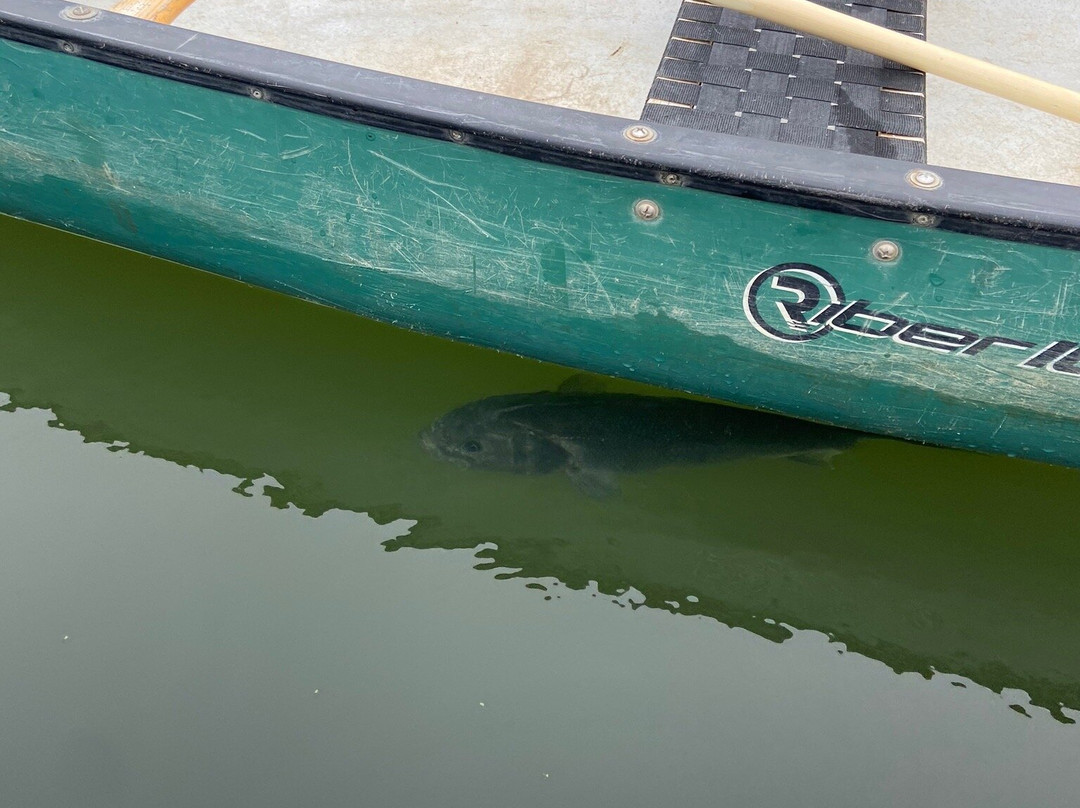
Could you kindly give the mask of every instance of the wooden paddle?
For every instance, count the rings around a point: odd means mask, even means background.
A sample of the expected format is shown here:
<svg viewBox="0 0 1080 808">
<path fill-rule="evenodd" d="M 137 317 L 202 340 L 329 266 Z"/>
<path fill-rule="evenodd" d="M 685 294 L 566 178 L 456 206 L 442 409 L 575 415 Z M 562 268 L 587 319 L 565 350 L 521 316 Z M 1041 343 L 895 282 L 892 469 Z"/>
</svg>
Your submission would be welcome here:
<svg viewBox="0 0 1080 808">
<path fill-rule="evenodd" d="M 964 55 L 803 0 L 707 0 L 709 3 L 760 18 L 871 53 L 882 57 L 1072 121 L 1080 123 L 1080 93 Z"/>
<path fill-rule="evenodd" d="M 111 7 L 111 11 L 152 21 L 167 24 L 173 22 L 177 16 L 189 6 L 195 0 L 120 0 Z"/>
</svg>

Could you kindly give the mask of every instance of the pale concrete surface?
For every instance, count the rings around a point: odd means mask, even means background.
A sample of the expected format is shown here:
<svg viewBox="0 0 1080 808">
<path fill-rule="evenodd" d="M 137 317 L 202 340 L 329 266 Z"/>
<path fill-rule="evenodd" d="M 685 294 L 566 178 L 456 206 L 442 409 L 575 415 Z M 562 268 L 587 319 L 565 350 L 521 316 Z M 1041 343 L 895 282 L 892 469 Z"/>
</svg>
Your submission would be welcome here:
<svg viewBox="0 0 1080 808">
<path fill-rule="evenodd" d="M 646 0 L 618 6 L 599 0 L 568 2 L 477 0 L 402 0 L 398 2 L 299 0 L 279 5 L 248 0 L 198 0 L 175 21 L 177 25 L 345 63 L 518 98 L 637 119 L 665 47 L 680 4 L 679 0 Z"/>
<path fill-rule="evenodd" d="M 1080 125 L 934 77 L 927 77 L 927 140 L 929 163 L 1076 185 L 1080 185 Z M 928 41 L 1080 91 L 1080 4 L 1075 0 L 1025 0 L 1021 2 L 1001 2 L 997 0 L 928 0 Z"/>
<path fill-rule="evenodd" d="M 178 26 L 364 67 L 523 99 L 637 119 L 679 8 L 680 0 L 640 0 L 619 4 L 590 0 L 573 3 L 526 0 L 512 4 L 495 0 L 403 0 L 395 4 L 360 1 L 301 0 L 272 6 L 253 0 L 198 0 L 175 21 Z M 1080 185 L 1080 126 L 932 76 L 928 78 L 927 144 L 931 164 Z M 1026 0 L 1021 4 L 994 0 L 928 0 L 928 40 L 1080 91 L 1080 4 L 1075 0 Z M 97 0 L 90 4 L 108 8 L 113 0 Z"/>
</svg>

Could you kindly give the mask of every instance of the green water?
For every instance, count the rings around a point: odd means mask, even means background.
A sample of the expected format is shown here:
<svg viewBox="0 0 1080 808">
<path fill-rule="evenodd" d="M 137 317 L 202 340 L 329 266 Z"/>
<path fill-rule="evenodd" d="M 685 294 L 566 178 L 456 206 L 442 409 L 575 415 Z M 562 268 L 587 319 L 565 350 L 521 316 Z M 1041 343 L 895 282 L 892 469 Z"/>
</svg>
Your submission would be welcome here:
<svg viewBox="0 0 1080 808">
<path fill-rule="evenodd" d="M 591 496 L 560 470 L 538 476 L 461 468 L 425 453 L 418 435 L 446 412 L 489 396 L 557 389 L 571 371 L 411 334 L 10 219 L 0 223 L 0 499 L 0 777 L 6 806 L 332 806 L 731 805 L 735 806 L 1076 805 L 1080 800 L 1080 541 L 1074 511 L 1080 476 L 1071 470 L 867 438 L 821 466 L 756 454 L 752 445 L 727 462 L 620 473 L 605 496 Z M 659 394 L 627 383 L 607 383 L 607 391 Z"/>
</svg>

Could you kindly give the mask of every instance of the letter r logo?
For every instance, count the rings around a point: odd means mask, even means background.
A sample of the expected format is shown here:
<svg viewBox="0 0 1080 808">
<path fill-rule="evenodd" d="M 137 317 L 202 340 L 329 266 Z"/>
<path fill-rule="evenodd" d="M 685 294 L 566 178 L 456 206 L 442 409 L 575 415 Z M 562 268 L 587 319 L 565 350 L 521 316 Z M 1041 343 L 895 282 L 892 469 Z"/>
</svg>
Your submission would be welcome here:
<svg viewBox="0 0 1080 808">
<path fill-rule="evenodd" d="M 785 341 L 807 341 L 826 335 L 831 329 L 827 317 L 820 316 L 824 311 L 838 312 L 846 302 L 842 288 L 833 276 L 821 268 L 806 263 L 786 263 L 764 270 L 753 278 L 744 290 L 743 307 L 747 318 L 758 331 L 770 338 Z"/>
</svg>

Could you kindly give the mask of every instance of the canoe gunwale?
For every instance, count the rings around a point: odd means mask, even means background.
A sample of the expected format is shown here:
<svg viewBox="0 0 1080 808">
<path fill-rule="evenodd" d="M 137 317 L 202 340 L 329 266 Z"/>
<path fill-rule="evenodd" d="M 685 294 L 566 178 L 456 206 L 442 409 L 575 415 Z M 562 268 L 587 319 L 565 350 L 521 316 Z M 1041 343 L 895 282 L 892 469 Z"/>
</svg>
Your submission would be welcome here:
<svg viewBox="0 0 1080 808">
<path fill-rule="evenodd" d="M 266 102 L 421 136 L 463 142 L 469 146 L 587 171 L 654 182 L 669 174 L 677 174 L 681 185 L 730 195 L 881 220 L 905 222 L 1010 241 L 1080 249 L 1080 188 L 932 166 L 944 181 L 939 189 L 921 191 L 907 182 L 907 173 L 923 165 L 653 124 L 658 136 L 649 143 L 632 143 L 622 134 L 631 121 L 492 95 L 317 59 L 103 11 L 89 21 L 74 21 L 60 15 L 72 4 L 55 0 L 0 0 L 0 37 L 160 77 L 237 94 L 255 95 Z"/>
</svg>

